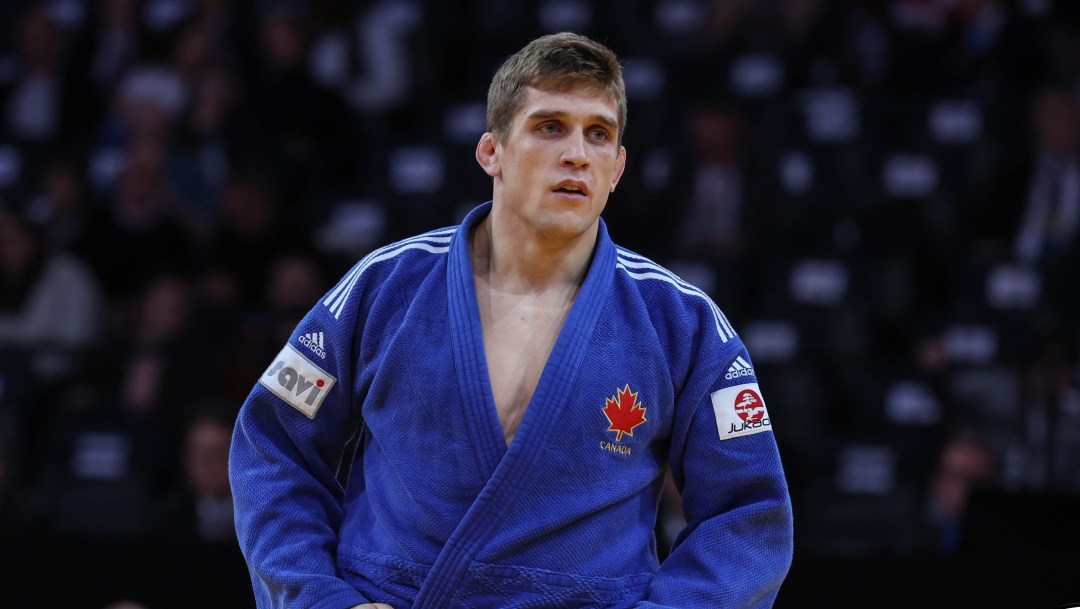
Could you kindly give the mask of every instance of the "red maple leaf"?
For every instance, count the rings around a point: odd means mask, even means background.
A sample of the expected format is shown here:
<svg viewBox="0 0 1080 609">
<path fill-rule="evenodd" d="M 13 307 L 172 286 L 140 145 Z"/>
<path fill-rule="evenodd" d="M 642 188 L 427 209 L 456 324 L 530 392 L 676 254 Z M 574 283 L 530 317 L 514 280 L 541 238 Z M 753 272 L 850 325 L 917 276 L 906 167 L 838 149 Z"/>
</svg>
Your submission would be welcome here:
<svg viewBox="0 0 1080 609">
<path fill-rule="evenodd" d="M 633 429 L 647 421 L 644 415 L 646 411 L 637 401 L 637 393 L 631 391 L 628 384 L 622 389 L 617 391 L 617 397 L 608 397 L 603 412 L 611 424 L 607 430 L 617 432 L 616 441 L 621 441 L 623 434 L 633 436 Z"/>
</svg>

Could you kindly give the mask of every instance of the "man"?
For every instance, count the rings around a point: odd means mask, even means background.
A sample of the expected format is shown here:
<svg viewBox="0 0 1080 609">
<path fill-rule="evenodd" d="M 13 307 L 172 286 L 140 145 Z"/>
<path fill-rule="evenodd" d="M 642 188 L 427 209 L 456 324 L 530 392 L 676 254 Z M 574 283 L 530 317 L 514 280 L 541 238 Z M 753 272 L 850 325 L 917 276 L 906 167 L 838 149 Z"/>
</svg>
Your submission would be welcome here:
<svg viewBox="0 0 1080 609">
<path fill-rule="evenodd" d="M 539 38 L 505 61 L 488 92 L 488 128 L 475 149 L 478 163 L 493 180 L 493 199 L 470 212 L 460 226 L 437 230 L 378 249 L 359 262 L 306 316 L 252 391 L 239 416 L 230 458 L 238 538 L 249 565 L 259 607 L 419 609 L 462 607 L 769 607 L 790 565 L 793 538 L 790 500 L 775 440 L 748 353 L 726 319 L 707 296 L 654 263 L 612 243 L 599 216 L 624 170 L 625 93 L 618 60 L 609 49 L 581 36 L 564 33 Z M 654 525 L 665 471 L 670 466 L 689 524 L 662 565 L 657 564 Z"/>
</svg>

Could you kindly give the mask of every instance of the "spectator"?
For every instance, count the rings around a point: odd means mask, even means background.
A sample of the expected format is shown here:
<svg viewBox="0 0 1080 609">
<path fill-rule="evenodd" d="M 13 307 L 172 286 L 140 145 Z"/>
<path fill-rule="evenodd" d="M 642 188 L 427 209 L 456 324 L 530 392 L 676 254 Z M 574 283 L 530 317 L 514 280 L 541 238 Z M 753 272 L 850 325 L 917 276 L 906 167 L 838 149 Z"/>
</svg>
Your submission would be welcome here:
<svg viewBox="0 0 1080 609">
<path fill-rule="evenodd" d="M 47 540 L 134 540 L 148 532 L 153 499 L 161 484 L 165 463 L 163 459 L 164 444 L 161 428 L 148 419 L 122 406 L 106 379 L 107 362 L 96 362 L 49 394 L 48 412 L 40 432 L 33 440 L 33 477 L 35 490 L 41 497 L 41 515 Z"/>
<path fill-rule="evenodd" d="M 31 197 L 25 209 L 27 218 L 42 228 L 49 248 L 69 251 L 84 257 L 84 253 L 93 250 L 92 235 L 88 234 L 92 212 L 90 199 L 84 174 L 77 158 L 58 155 L 51 160 L 44 174 L 40 190 Z"/>
<path fill-rule="evenodd" d="M 235 410 L 209 400 L 196 408 L 183 433 L 180 475 L 174 487 L 162 502 L 156 525 L 156 531 L 162 538 L 178 542 L 218 543 L 235 541 L 231 492 L 228 480 L 228 451 Z"/>
<path fill-rule="evenodd" d="M 140 35 L 138 17 L 139 2 L 135 0 L 103 0 L 97 14 L 98 18 L 90 38 L 89 67 L 88 71 L 92 89 L 96 94 L 97 108 L 99 112 L 105 109 L 106 103 L 126 72 L 140 57 Z"/>
<path fill-rule="evenodd" d="M 1080 436 L 1077 424 L 1079 399 L 1077 372 L 1080 368 L 1076 346 L 1070 341 L 1063 340 L 1059 329 L 1042 330 L 1035 338 L 1030 355 L 1025 363 L 1024 376 L 1015 414 L 1015 424 L 1010 429 L 1010 467 L 1003 475 L 1013 489 L 1026 489 L 1038 492 L 1074 492 L 1080 489 L 1080 475 L 1075 467 L 1080 457 Z"/>
<path fill-rule="evenodd" d="M 107 207 L 96 214 L 92 232 L 95 236 L 95 246 L 88 256 L 110 294 L 117 299 L 130 298 L 160 274 L 189 272 L 196 240 L 180 213 L 180 204 L 166 179 L 165 164 L 168 151 L 165 143 L 148 138 L 131 142 L 126 149 L 125 163 L 116 188 L 104 202 Z"/>
<path fill-rule="evenodd" d="M 739 117 L 730 107 L 707 106 L 692 112 L 691 132 L 694 154 L 684 211 L 674 240 L 680 248 L 680 254 L 687 257 L 704 259 L 716 262 L 741 259 L 745 240 L 745 207 L 743 190 L 741 136 L 743 125 Z"/>
<path fill-rule="evenodd" d="M 714 295 L 729 315 L 740 316 L 744 307 L 753 308 L 746 298 L 754 292 L 752 266 L 756 219 L 759 211 L 752 206 L 751 184 L 746 180 L 747 164 L 744 143 L 745 120 L 735 106 L 725 101 L 709 101 L 689 112 L 690 158 L 678 161 L 679 168 L 672 182 L 676 185 L 665 203 L 676 207 L 676 225 L 670 238 L 675 256 L 682 261 L 696 261 L 708 265 L 708 271 L 712 276 L 707 280 L 697 279 L 707 292 L 714 285 L 728 286 L 738 297 L 725 294 Z"/>
<path fill-rule="evenodd" d="M 1035 130 L 1036 142 L 1031 158 L 1032 164 L 1027 182 L 1028 189 L 1014 244 L 1016 257 L 1020 262 L 1032 265 L 1042 270 L 1049 284 L 1051 298 L 1063 298 L 1065 303 L 1078 304 L 1076 275 L 1080 270 L 1080 100 L 1072 93 L 1054 90 L 1043 90 L 1037 97 L 1035 103 Z"/>
<path fill-rule="evenodd" d="M 275 258 L 282 244 L 291 244 L 302 249 L 308 247 L 309 237 L 289 224 L 284 216 L 280 200 L 263 179 L 241 175 L 232 175 L 222 190 L 222 208 L 207 246 L 207 261 L 221 267 L 235 279 L 240 300 L 244 303 L 254 305 L 265 293 L 268 277 L 268 262 Z"/>
<path fill-rule="evenodd" d="M 30 8 L 20 17 L 18 34 L 19 46 L 18 75 L 9 91 L 3 91 L 0 98 L 6 100 L 4 107 L 4 125 L 8 134 L 18 141 L 41 143 L 50 141 L 60 135 L 63 125 L 64 107 L 67 102 L 65 97 L 64 56 L 64 38 L 63 31 L 44 5 L 39 4 Z"/>
<path fill-rule="evenodd" d="M 226 380 L 228 394 L 245 397 L 250 389 L 250 383 L 243 383 L 243 379 L 260 375 L 280 348 L 283 341 L 287 341 L 295 325 L 306 313 L 305 300 L 317 299 L 327 290 L 317 259 L 302 251 L 279 255 L 270 263 L 264 287 L 263 307 L 252 309 L 239 330 L 232 349 Z"/>
<path fill-rule="evenodd" d="M 227 382 L 227 370 L 220 364 L 237 345 L 229 333 L 209 335 L 202 330 L 214 326 L 215 320 L 200 318 L 207 310 L 198 307 L 196 288 L 188 278 L 163 274 L 146 286 L 132 307 L 120 321 L 109 359 L 115 371 L 116 384 L 111 388 L 119 406 L 136 419 L 160 431 L 165 452 L 179 451 L 185 423 L 192 414 L 191 407 L 200 394 L 220 392 Z"/>
<path fill-rule="evenodd" d="M 1022 262 L 1040 265 L 1055 263 L 1068 253 L 1080 225 L 1080 101 L 1070 93 L 1046 89 L 1035 100 L 1035 125 L 1036 145 L 1032 154 L 1034 165 L 1029 184 L 1029 190 L 1015 244 L 1017 258 Z"/>
<path fill-rule="evenodd" d="M 973 489 L 985 487 L 999 482 L 1000 476 L 998 457 L 982 437 L 972 432 L 960 431 L 950 436 L 939 452 L 936 466 L 929 480 L 926 513 L 931 533 L 930 544 L 931 550 L 945 557 L 956 553 L 960 546 L 963 520 L 969 497 Z"/>
<path fill-rule="evenodd" d="M 243 164 L 234 154 L 237 139 L 257 138 L 244 114 L 237 111 L 235 86 L 229 74 L 215 66 L 202 71 L 192 83 L 190 99 L 175 128 L 175 142 L 172 152 L 171 173 L 178 187 L 178 194 L 185 200 L 191 201 L 199 219 L 209 225 L 208 230 L 212 232 L 220 218 L 222 192 L 226 187 L 234 166 Z"/>
<path fill-rule="evenodd" d="M 261 128 L 261 138 L 249 143 L 239 156 L 255 160 L 277 181 L 278 195 L 288 210 L 298 209 L 301 202 L 335 190 L 340 185 L 349 182 L 356 158 L 355 143 L 351 136 L 353 119 L 338 94 L 317 84 L 307 68 L 309 37 L 303 11 L 286 3 L 269 3 L 269 7 L 260 15 L 257 64 L 244 75 L 248 108 L 254 122 Z"/>
<path fill-rule="evenodd" d="M 49 249 L 41 230 L 16 211 L 0 212 L 0 350 L 16 350 L 29 354 L 34 372 L 42 381 L 51 381 L 68 373 L 95 343 L 103 331 L 105 296 L 95 275 L 82 260 L 68 253 Z"/>
<path fill-rule="evenodd" d="M 42 3 L 35 3 L 22 11 L 11 8 L 4 8 L 5 20 L 13 16 L 11 38 L 16 48 L 13 56 L 6 57 L 0 75 L 0 148 L 7 148 L 1 156 L 5 157 L 0 164 L 6 165 L 0 174 L 0 190 L 6 190 L 17 198 L 25 197 L 39 182 L 53 155 L 72 142 L 76 128 L 76 116 L 80 105 L 72 101 L 80 94 L 72 85 L 66 58 L 67 42 L 63 29 Z"/>
</svg>

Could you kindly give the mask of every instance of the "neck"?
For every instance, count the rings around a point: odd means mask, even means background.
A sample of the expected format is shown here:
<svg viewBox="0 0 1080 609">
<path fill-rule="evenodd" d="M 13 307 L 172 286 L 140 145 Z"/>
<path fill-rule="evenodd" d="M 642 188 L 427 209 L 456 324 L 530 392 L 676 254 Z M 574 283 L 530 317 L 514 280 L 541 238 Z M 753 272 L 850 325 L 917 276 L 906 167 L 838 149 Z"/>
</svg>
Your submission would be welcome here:
<svg viewBox="0 0 1080 609">
<path fill-rule="evenodd" d="M 515 230 L 500 218 L 497 207 L 473 229 L 470 239 L 470 251 L 474 274 L 493 288 L 500 291 L 522 295 L 560 294 L 571 299 L 584 281 L 595 244 L 597 228 L 571 239 L 548 237 L 526 229 Z"/>
</svg>

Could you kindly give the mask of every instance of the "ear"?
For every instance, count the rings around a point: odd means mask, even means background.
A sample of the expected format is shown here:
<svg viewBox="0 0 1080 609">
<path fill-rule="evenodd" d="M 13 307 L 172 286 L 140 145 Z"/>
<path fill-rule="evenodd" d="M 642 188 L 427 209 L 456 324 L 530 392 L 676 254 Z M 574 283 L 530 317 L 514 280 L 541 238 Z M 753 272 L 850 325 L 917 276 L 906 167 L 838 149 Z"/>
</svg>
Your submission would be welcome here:
<svg viewBox="0 0 1080 609">
<path fill-rule="evenodd" d="M 616 187 L 624 172 L 626 163 L 627 152 L 625 146 L 620 146 L 620 148 L 615 161 L 615 171 L 613 172 L 609 192 L 614 192 Z"/>
<path fill-rule="evenodd" d="M 497 140 L 493 134 L 489 132 L 485 132 L 481 137 L 477 145 L 475 154 L 477 162 L 486 173 L 493 178 L 501 175 L 500 146 Z"/>
</svg>

